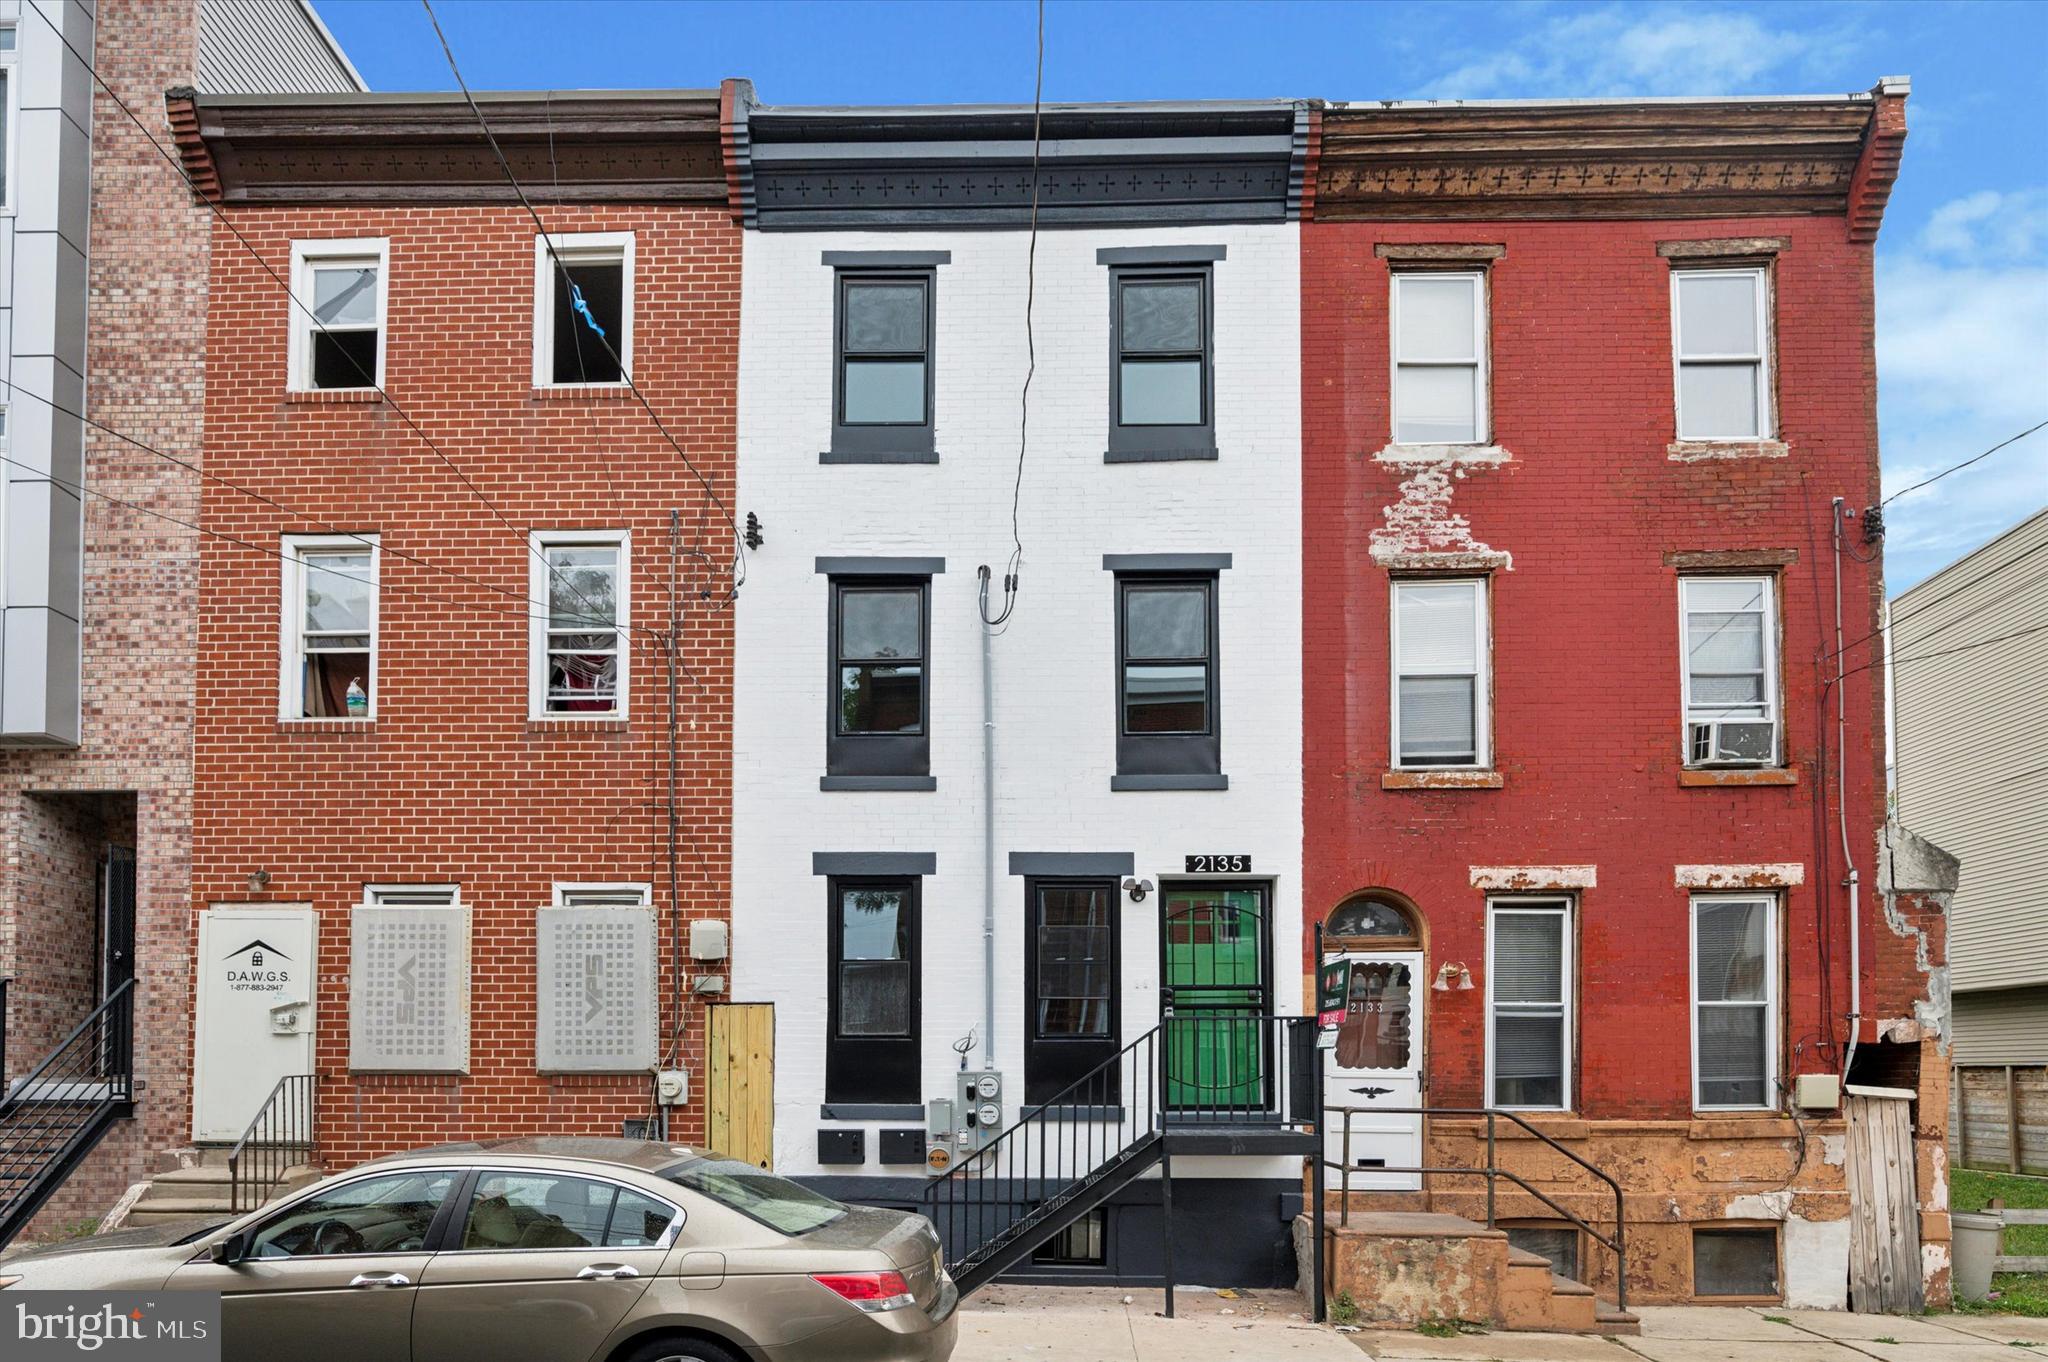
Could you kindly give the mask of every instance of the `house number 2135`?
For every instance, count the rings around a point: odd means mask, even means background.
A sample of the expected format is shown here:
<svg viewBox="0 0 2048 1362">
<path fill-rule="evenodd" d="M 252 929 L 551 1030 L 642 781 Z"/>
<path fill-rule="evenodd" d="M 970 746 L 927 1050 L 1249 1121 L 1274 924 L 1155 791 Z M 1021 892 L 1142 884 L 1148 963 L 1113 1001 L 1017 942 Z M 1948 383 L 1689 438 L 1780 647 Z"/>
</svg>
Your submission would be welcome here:
<svg viewBox="0 0 2048 1362">
<path fill-rule="evenodd" d="M 1243 854 L 1201 854 L 1185 856 L 1185 874 L 1249 874 L 1252 868 L 1251 856 Z"/>
</svg>

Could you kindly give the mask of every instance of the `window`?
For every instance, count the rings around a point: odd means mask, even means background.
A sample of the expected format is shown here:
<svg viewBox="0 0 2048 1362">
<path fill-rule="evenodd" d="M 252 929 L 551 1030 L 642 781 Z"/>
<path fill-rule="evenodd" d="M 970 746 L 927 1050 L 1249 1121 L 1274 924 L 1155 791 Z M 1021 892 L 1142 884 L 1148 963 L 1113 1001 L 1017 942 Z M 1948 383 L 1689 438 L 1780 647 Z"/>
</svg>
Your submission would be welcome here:
<svg viewBox="0 0 2048 1362">
<path fill-rule="evenodd" d="M 1031 880 L 1026 887 L 1030 913 L 1026 944 L 1026 1102 L 1047 1102 L 1119 1052 L 1117 930 L 1121 893 L 1115 880 L 1062 882 Z M 1111 1091 L 1084 1100 L 1113 1099 Z"/>
<path fill-rule="evenodd" d="M 651 905 L 650 886 L 646 884 L 572 883 L 556 882 L 553 887 L 553 903 L 559 907 L 645 907 Z"/>
<path fill-rule="evenodd" d="M 1490 762 L 1487 591 L 1484 579 L 1396 581 L 1393 586 L 1393 622 L 1394 696 L 1393 747 L 1396 767 L 1484 767 Z"/>
<path fill-rule="evenodd" d="M 253 1233 L 249 1253 L 252 1258 L 268 1259 L 355 1254 L 387 1254 L 421 1252 L 434 1219 L 456 1180 L 455 1171 L 435 1169 L 410 1171 L 358 1179 L 297 1202 Z"/>
<path fill-rule="evenodd" d="M 1213 775 L 1220 772 L 1216 647 L 1217 579 L 1214 574 L 1195 576 L 1123 574 L 1117 580 L 1119 671 L 1118 771 L 1120 775 Z"/>
<path fill-rule="evenodd" d="M 367 536 L 327 539 L 285 536 L 282 555 L 283 593 L 280 718 L 374 720 L 377 685 L 378 577 L 377 537 Z"/>
<path fill-rule="evenodd" d="M 1109 457 L 1112 461 L 1158 458 L 1215 458 L 1213 401 L 1211 275 L 1209 266 L 1119 266 L 1112 269 L 1112 373 Z"/>
<path fill-rule="evenodd" d="M 835 385 L 832 448 L 842 454 L 919 454 L 933 451 L 933 270 L 862 270 L 837 272 Z"/>
<path fill-rule="evenodd" d="M 1033 1253 L 1032 1265 L 1057 1266 L 1104 1266 L 1106 1262 L 1106 1242 L 1107 1208 L 1098 1207 L 1055 1235 Z"/>
<path fill-rule="evenodd" d="M 929 773 L 927 648 L 929 577 L 835 577 L 831 579 L 831 622 L 827 770 L 833 776 L 876 777 L 921 777 Z"/>
<path fill-rule="evenodd" d="M 536 311 L 534 367 L 534 386 L 614 385 L 623 383 L 632 363 L 634 235 L 627 233 L 575 233 L 536 237 Z"/>
<path fill-rule="evenodd" d="M 1766 577 L 1681 577 L 1686 765 L 1772 765 L 1778 760 L 1776 713 L 1778 684 L 1774 578 Z"/>
<path fill-rule="evenodd" d="M 1505 1230 L 1510 1247 L 1533 1253 L 1547 1260 L 1556 1276 L 1575 1281 L 1580 1280 L 1580 1246 L 1579 1231 L 1569 1224 L 1508 1224 L 1501 1227 Z"/>
<path fill-rule="evenodd" d="M 370 884 L 364 886 L 364 906 L 369 907 L 397 907 L 428 908 L 456 906 L 459 902 L 460 885 L 428 885 Z"/>
<path fill-rule="evenodd" d="M 618 718 L 626 716 L 629 673 L 629 609 L 628 536 L 626 531 L 540 532 L 533 535 L 530 600 L 547 604 L 545 617 L 531 610 L 530 715 L 533 719 L 574 718 Z"/>
<path fill-rule="evenodd" d="M 689 1189 L 787 1236 L 801 1235 L 846 1217 L 847 1206 L 791 1181 L 737 1160 L 693 1158 L 660 1170 L 658 1176 Z"/>
<path fill-rule="evenodd" d="M 1571 1047 L 1571 972 L 1570 905 L 1566 900 L 1490 900 L 1487 971 L 1489 1104 L 1506 1109 L 1564 1109 L 1569 1106 Z"/>
<path fill-rule="evenodd" d="M 1774 1109 L 1776 1035 L 1774 898 L 1766 897 L 1715 897 L 1693 899 L 1694 1100 L 1696 1108 Z"/>
<path fill-rule="evenodd" d="M 1407 909 L 1381 896 L 1364 894 L 1346 901 L 1330 914 L 1324 932 L 1325 939 L 1364 939 L 1383 949 L 1399 946 L 1419 946 L 1419 934 Z"/>
<path fill-rule="evenodd" d="M 1393 350 L 1392 439 L 1397 444 L 1478 444 L 1487 440 L 1487 344 L 1485 275 L 1479 271 L 1441 272 L 1396 272 L 1392 276 L 1392 342 Z"/>
<path fill-rule="evenodd" d="M 919 1052 L 918 879 L 831 878 L 830 882 L 828 1036 L 826 1102 L 909 1103 L 921 1101 Z"/>
<path fill-rule="evenodd" d="M 1672 292 L 1678 437 L 1682 440 L 1735 440 L 1768 438 L 1773 428 L 1768 358 L 1769 281 L 1765 267 L 1729 269 L 1679 269 L 1672 272 Z"/>
<path fill-rule="evenodd" d="M 459 1248 L 464 1251 L 665 1247 L 671 1230 L 679 1226 L 681 1213 L 677 1208 L 612 1183 L 545 1172 L 484 1171 L 478 1178 L 465 1217 Z"/>
<path fill-rule="evenodd" d="M 1693 1230 L 1693 1293 L 1700 1297 L 1735 1296 L 1777 1298 L 1780 1294 L 1776 1230 L 1767 1227 L 1697 1229 Z"/>
<path fill-rule="evenodd" d="M 10 211 L 13 206 L 14 155 L 13 150 L 15 129 L 18 119 L 17 63 L 17 30 L 12 24 L 0 24 L 0 211 Z"/>
<path fill-rule="evenodd" d="M 293 244 L 294 301 L 290 302 L 292 337 L 288 380 L 292 390 L 365 389 L 383 386 L 388 242 L 379 238 L 341 241 L 299 242 Z"/>
</svg>

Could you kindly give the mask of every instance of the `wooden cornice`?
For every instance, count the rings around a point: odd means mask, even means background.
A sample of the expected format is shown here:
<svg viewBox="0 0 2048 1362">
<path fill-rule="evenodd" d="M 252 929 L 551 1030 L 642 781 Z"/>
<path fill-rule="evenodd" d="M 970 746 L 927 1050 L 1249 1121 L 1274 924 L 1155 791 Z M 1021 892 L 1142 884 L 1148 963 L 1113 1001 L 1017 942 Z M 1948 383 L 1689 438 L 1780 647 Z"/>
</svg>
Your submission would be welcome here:
<svg viewBox="0 0 2048 1362">
<path fill-rule="evenodd" d="M 322 96 L 193 96 L 186 101 L 194 127 L 177 131 L 188 168 L 202 155 L 223 201 L 231 203 L 509 203 L 517 200 L 469 105 L 456 95 L 355 95 Z M 478 96 L 487 122 L 527 195 L 536 202 L 724 203 L 727 191 L 717 91 Z"/>
<path fill-rule="evenodd" d="M 1687 217 L 1846 213 L 1881 96 L 1844 96 L 1838 99 L 1603 102 L 1518 105 L 1450 104 L 1331 107 L 1323 114 L 1315 217 L 1321 220 L 1411 220 Z"/>
</svg>

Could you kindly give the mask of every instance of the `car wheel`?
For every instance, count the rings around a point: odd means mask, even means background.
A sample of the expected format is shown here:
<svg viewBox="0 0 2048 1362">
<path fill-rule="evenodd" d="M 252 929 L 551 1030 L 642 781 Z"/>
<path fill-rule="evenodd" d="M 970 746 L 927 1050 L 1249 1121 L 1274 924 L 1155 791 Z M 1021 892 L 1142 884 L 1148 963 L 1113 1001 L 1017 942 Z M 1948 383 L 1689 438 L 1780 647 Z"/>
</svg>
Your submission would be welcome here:
<svg viewBox="0 0 2048 1362">
<path fill-rule="evenodd" d="M 668 1338 L 652 1340 L 624 1356 L 618 1362 L 742 1362 L 724 1346 L 693 1338 L 682 1339 Z"/>
</svg>

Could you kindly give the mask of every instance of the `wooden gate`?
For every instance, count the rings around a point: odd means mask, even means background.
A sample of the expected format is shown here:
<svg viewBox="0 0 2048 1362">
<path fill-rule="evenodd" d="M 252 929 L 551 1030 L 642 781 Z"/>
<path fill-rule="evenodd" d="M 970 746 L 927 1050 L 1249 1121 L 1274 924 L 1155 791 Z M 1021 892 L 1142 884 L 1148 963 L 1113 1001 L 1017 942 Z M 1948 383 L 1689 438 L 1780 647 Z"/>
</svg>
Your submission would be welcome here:
<svg viewBox="0 0 2048 1362">
<path fill-rule="evenodd" d="M 1860 1312 L 1920 1314 L 1925 1304 L 1922 1274 L 1910 1090 L 1849 1087 L 1844 1098 L 1847 1118 L 1847 1174 L 1851 1216 L 1850 1275 L 1851 1307 Z"/>
<path fill-rule="evenodd" d="M 707 1009 L 707 1144 L 729 1157 L 767 1169 L 773 1166 L 773 1069 L 774 1035 L 773 1005 L 765 1003 L 714 1004 Z"/>
</svg>

